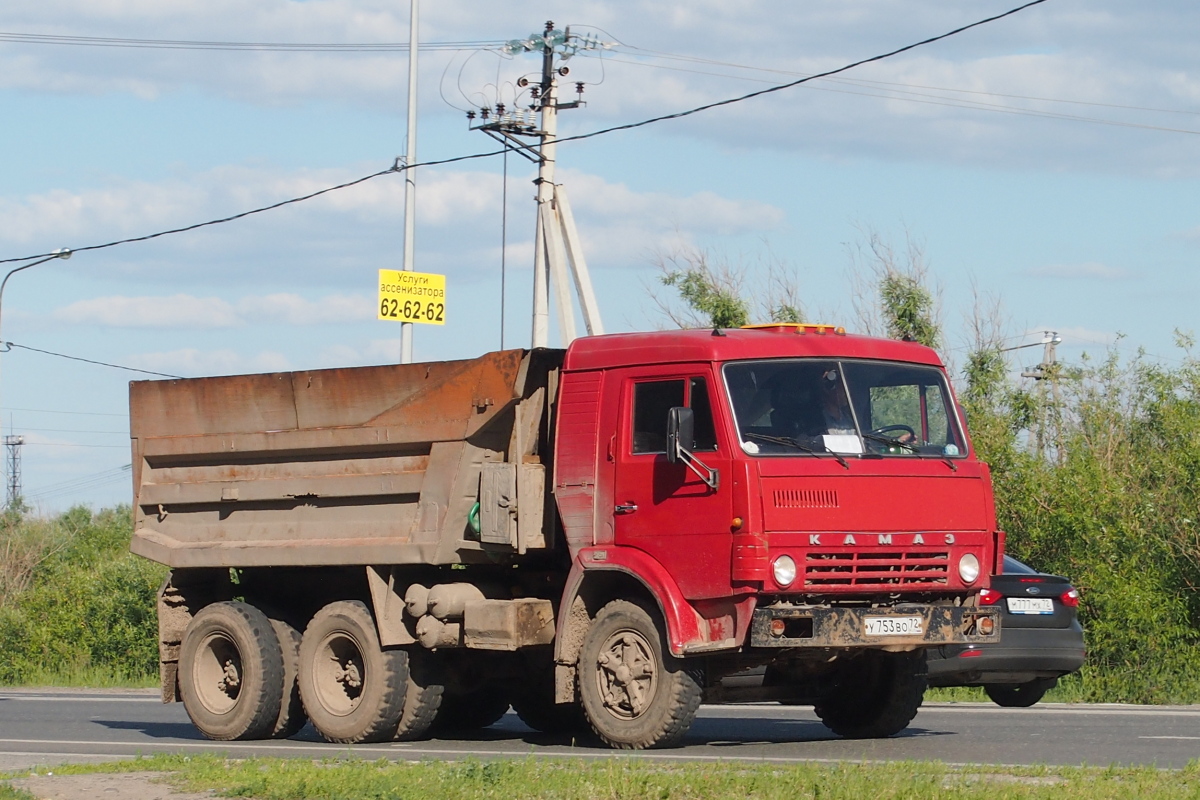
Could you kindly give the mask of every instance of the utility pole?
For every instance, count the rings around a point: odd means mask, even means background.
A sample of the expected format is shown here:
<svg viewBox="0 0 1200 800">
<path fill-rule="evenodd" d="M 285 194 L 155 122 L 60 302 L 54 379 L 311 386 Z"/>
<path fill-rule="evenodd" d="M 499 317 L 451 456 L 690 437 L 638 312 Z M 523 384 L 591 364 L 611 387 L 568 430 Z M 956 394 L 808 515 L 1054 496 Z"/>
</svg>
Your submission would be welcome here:
<svg viewBox="0 0 1200 800">
<path fill-rule="evenodd" d="M 537 206 L 531 343 L 533 347 L 548 347 L 550 294 L 553 290 L 558 316 L 560 333 L 565 345 L 576 337 L 574 310 L 567 272 L 569 266 L 588 335 L 603 333 L 603 326 L 565 188 L 555 182 L 557 115 L 559 111 L 581 107 L 584 83 L 576 83 L 577 100 L 562 103 L 558 96 L 558 78 L 568 76 L 570 68 L 562 64 L 578 51 L 612 46 L 597 39 L 579 37 L 555 28 L 553 22 L 547 22 L 544 31 L 524 39 L 510 41 L 505 49 L 510 53 L 542 51 L 541 83 L 531 86 L 528 78 L 518 79 L 517 87 L 530 89 L 531 103 L 526 111 L 519 109 L 509 110 L 501 102 L 493 109 L 481 108 L 478 113 L 480 123 L 475 125 L 476 111 L 467 112 L 473 129 L 480 130 L 538 165 L 536 202 Z M 535 125 L 535 115 L 540 113 L 540 126 Z M 525 139 L 537 139 L 536 148 Z"/>
<path fill-rule="evenodd" d="M 418 31 L 419 0 L 410 0 L 410 26 L 408 80 L 406 152 L 405 161 L 405 221 L 402 271 L 414 271 L 415 238 L 415 170 L 413 166 L 416 162 Z M 413 323 L 403 322 L 401 326 L 401 364 L 413 363 Z"/>
<path fill-rule="evenodd" d="M 7 450 L 6 457 L 6 477 L 7 481 L 6 510 L 14 510 L 19 506 L 22 493 L 21 466 L 21 447 L 24 443 L 24 436 L 14 435 L 6 435 L 4 441 Z"/>
<path fill-rule="evenodd" d="M 1053 398 L 1052 412 L 1054 425 L 1057 430 L 1058 415 L 1061 404 L 1060 389 L 1058 379 L 1058 365 L 1056 357 L 1056 347 L 1062 340 L 1057 332 L 1045 331 L 1042 342 L 1044 349 L 1042 362 L 1032 369 L 1022 372 L 1020 376 L 1038 381 L 1039 391 L 1039 422 L 1035 442 L 1038 452 L 1042 454 L 1046 439 L 1046 396 L 1045 383 L 1050 382 Z"/>
</svg>

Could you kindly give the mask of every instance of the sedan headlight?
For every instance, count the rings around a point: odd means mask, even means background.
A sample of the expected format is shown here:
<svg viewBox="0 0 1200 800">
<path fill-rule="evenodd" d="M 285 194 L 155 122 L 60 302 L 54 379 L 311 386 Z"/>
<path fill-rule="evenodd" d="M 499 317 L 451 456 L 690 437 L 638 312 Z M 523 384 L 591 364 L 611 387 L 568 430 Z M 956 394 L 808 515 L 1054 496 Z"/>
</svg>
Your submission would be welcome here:
<svg viewBox="0 0 1200 800">
<path fill-rule="evenodd" d="M 790 585 L 795 580 L 797 573 L 796 565 L 793 559 L 787 555 L 781 555 L 773 561 L 773 576 L 776 584 L 785 587 Z"/>
<path fill-rule="evenodd" d="M 972 584 L 977 580 L 980 574 L 980 565 L 978 559 L 972 554 L 969 553 L 962 556 L 959 561 L 958 568 L 960 577 L 965 584 Z"/>
</svg>

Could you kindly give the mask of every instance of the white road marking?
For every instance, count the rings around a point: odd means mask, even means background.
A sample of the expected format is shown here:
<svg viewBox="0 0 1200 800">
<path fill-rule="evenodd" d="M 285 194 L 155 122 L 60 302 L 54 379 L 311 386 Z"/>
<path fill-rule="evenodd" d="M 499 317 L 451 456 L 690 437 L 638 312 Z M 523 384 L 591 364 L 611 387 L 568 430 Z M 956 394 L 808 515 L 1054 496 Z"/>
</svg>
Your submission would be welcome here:
<svg viewBox="0 0 1200 800">
<path fill-rule="evenodd" d="M 1157 735 L 1153 736 L 1139 736 L 1138 739 L 1152 739 L 1175 740 L 1181 740 L 1200 741 L 1200 736 L 1183 736 L 1161 735 Z"/>
</svg>

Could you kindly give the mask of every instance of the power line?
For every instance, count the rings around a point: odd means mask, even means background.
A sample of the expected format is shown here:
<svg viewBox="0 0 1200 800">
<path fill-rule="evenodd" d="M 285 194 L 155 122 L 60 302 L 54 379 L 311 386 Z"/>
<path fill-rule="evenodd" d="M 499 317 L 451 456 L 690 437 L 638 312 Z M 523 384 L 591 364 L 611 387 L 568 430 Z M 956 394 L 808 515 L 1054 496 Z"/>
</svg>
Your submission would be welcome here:
<svg viewBox="0 0 1200 800">
<path fill-rule="evenodd" d="M 50 351 L 9 342 L 3 342 L 4 347 L 8 349 L 0 352 L 6 352 L 12 348 L 18 348 L 71 360 L 107 367 L 167 378 L 182 379 L 182 376 L 163 373 L 88 359 Z"/>
<path fill-rule="evenodd" d="M 408 42 L 360 43 L 297 43 L 173 40 L 35 34 L 14 32 L 0 32 L 0 42 L 32 44 L 144 49 L 248 51 L 302 52 L 406 52 L 410 49 Z M 495 49 L 504 45 L 505 41 L 473 40 L 472 41 L 424 42 L 417 47 L 421 51 L 450 50 L 454 51 Z"/>
<path fill-rule="evenodd" d="M 27 441 L 23 444 L 27 446 L 34 446 L 38 447 L 45 446 L 73 447 L 90 448 L 115 449 L 128 449 L 129 445 L 110 445 L 82 444 L 66 442 L 45 442 Z"/>
<path fill-rule="evenodd" d="M 391 167 L 338 185 L 327 187 L 311 193 L 221 218 L 158 232 L 151 234 L 71 249 L 73 253 L 105 249 L 125 244 L 151 240 L 159 237 L 196 230 L 201 228 L 229 222 L 289 205 L 306 201 L 328 193 L 351 187 L 385 175 L 402 172 L 419 167 L 435 166 L 501 155 L 503 150 L 493 151 L 407 165 L 395 164 Z M 41 254 L 15 258 L 0 259 L 0 264 L 36 259 L 55 254 Z"/>
<path fill-rule="evenodd" d="M 912 103 L 1066 120 L 1175 133 L 1198 135 L 1200 131 L 1106 119 L 1024 107 L 911 91 L 918 88 L 929 91 L 972 95 L 1135 111 L 1189 115 L 1200 115 L 1197 111 L 1155 108 L 1050 98 L 907 84 L 851 79 L 826 79 L 831 83 L 860 87 L 863 91 L 816 86 L 805 87 L 817 91 L 896 100 Z M 656 64 L 604 55 L 603 60 L 639 66 L 761 83 L 773 83 L 769 79 Z M 742 69 L 797 75 L 801 73 L 746 66 Z M 727 62 L 713 62 L 720 65 Z"/>
<path fill-rule="evenodd" d="M 13 408 L 11 407 L 5 410 L 33 413 L 40 413 L 70 415 L 103 416 L 128 417 L 128 413 L 99 412 L 66 411 L 58 410 L 19 408 Z"/>
<path fill-rule="evenodd" d="M 716 108 L 731 105 L 842 73 L 866 64 L 880 61 L 954 36 L 974 28 L 997 21 L 1047 1 L 1042 0 L 1031 1 L 1002 13 L 968 24 L 936 36 L 830 70 L 739 96 L 709 103 L 686 110 L 567 137 L 557 138 L 557 144 L 584 140 L 616 132 L 634 129 L 666 121 L 683 118 Z M 329 187 L 304 195 L 229 216 L 142 236 L 113 241 L 103 244 L 72 248 L 72 253 L 104 249 L 124 244 L 144 241 L 232 221 L 256 214 L 312 199 L 327 193 L 351 187 L 382 176 L 420 167 L 435 166 L 503 155 L 506 149 L 405 165 L 401 165 L 398 160 L 390 168 L 341 184 Z M 41 258 L 56 254 L 45 253 L 25 257 L 0 259 L 0 264 Z"/>
<path fill-rule="evenodd" d="M 1031 0 L 1031 1 L 1002 13 L 968 24 L 939 35 L 881 54 L 863 59 L 834 69 L 821 72 L 786 83 L 773 86 L 736 97 L 709 103 L 686 110 L 651 118 L 637 122 L 614 126 L 584 134 L 557 139 L 558 143 L 583 140 L 618 131 L 634 129 L 665 121 L 683 118 L 705 111 L 737 103 L 794 87 L 816 80 L 839 74 L 869 63 L 878 62 L 959 34 L 971 29 L 1005 18 L 1042 3 L 1047 0 Z"/>
<path fill-rule="evenodd" d="M 70 429 L 51 429 L 31 427 L 27 427 L 22 425 L 19 429 L 23 432 L 39 432 L 62 433 L 101 434 L 106 434 L 128 436 L 129 430 L 116 431 L 112 430 L 92 430 Z"/>
</svg>

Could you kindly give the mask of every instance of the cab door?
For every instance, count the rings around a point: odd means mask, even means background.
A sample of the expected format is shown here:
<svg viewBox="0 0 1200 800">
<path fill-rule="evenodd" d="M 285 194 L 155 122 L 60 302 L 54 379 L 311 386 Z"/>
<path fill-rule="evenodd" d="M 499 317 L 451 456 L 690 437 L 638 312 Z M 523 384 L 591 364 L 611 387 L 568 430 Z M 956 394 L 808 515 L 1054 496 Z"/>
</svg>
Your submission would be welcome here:
<svg viewBox="0 0 1200 800">
<path fill-rule="evenodd" d="M 692 408 L 695 416 L 695 457 L 729 481 L 730 452 L 728 442 L 719 441 L 718 431 L 724 428 L 714 420 L 715 396 L 711 374 L 696 372 L 663 378 L 661 371 L 649 376 L 628 375 L 622 388 L 620 419 L 615 450 L 614 523 L 616 544 L 635 547 L 647 552 L 667 568 L 688 600 L 730 596 L 732 490 L 721 484 L 714 490 L 684 463 L 669 464 L 666 455 L 667 410 L 678 405 Z"/>
</svg>

